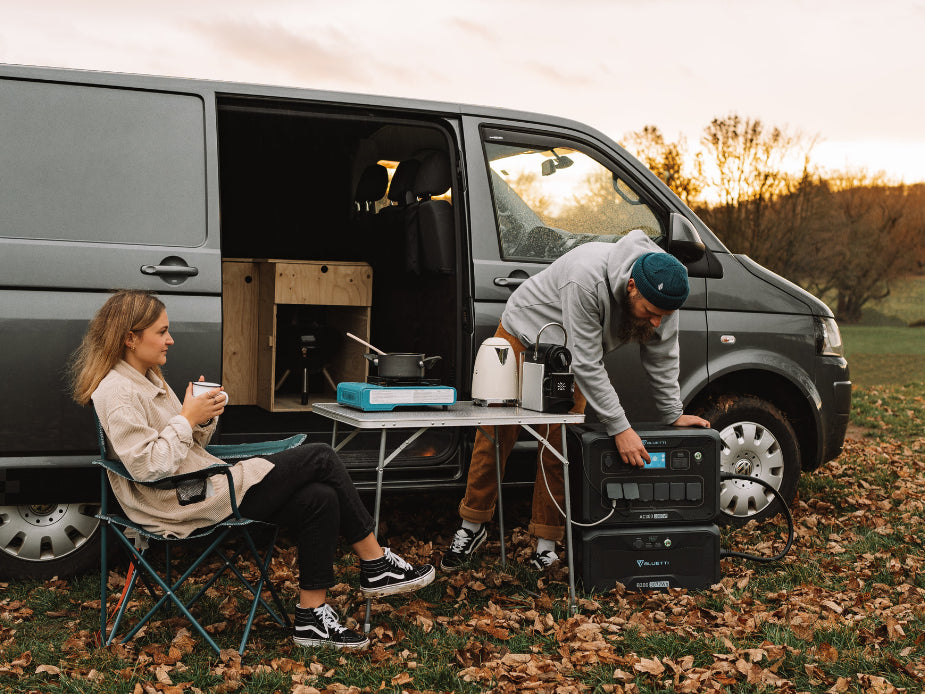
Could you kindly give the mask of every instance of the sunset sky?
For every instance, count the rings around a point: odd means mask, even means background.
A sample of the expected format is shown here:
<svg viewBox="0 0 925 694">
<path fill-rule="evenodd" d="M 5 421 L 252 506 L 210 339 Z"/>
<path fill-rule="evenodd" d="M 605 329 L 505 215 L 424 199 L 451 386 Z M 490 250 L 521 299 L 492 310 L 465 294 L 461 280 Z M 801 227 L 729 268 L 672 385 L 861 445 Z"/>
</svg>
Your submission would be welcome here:
<svg viewBox="0 0 925 694">
<path fill-rule="evenodd" d="M 710 119 L 734 113 L 819 139 L 813 159 L 828 169 L 861 168 L 909 183 L 925 180 L 925 49 L 925 0 L 775 0 L 477 0 L 450 2 L 347 0 L 161 0 L 152 3 L 127 0 L 33 0 L 29 3 L 0 1 L 0 62 L 277 84 L 493 105 L 560 115 L 586 122 L 617 139 L 648 124 L 657 125 L 669 140 L 683 136 L 693 148 Z"/>
</svg>

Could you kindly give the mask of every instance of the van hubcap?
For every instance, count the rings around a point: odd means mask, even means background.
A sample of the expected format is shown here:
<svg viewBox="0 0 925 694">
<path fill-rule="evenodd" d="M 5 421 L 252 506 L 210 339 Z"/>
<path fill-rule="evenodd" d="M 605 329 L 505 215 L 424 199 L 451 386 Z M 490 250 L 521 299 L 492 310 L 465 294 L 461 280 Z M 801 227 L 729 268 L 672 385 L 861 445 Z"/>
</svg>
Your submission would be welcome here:
<svg viewBox="0 0 925 694">
<path fill-rule="evenodd" d="M 758 478 L 768 483 L 775 489 L 780 489 L 783 479 L 785 463 L 779 443 L 771 431 L 758 423 L 745 421 L 732 424 L 721 430 L 721 468 L 722 472 Z M 727 514 L 739 517 L 751 516 L 761 511 L 773 500 L 774 495 L 760 484 L 741 480 L 727 480 L 722 483 L 720 502 L 720 509 Z"/>
<path fill-rule="evenodd" d="M 0 548 L 7 554 L 22 560 L 33 561 L 47 561 L 59 559 L 75 551 L 95 533 L 100 523 L 94 516 L 99 510 L 99 504 L 70 504 L 25 505 L 0 507 Z"/>
</svg>

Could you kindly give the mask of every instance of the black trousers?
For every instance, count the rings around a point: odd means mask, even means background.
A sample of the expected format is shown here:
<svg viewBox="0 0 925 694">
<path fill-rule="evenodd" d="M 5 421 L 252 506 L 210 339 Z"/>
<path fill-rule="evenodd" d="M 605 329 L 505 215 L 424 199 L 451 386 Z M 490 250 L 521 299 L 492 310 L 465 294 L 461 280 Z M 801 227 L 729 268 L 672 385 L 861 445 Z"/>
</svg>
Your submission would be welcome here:
<svg viewBox="0 0 925 694">
<path fill-rule="evenodd" d="M 335 584 L 333 566 L 338 538 L 342 535 L 348 544 L 355 544 L 373 531 L 374 521 L 360 498 L 354 485 L 334 450 L 326 444 L 306 444 L 264 457 L 275 466 L 258 484 L 247 490 L 239 506 L 242 516 L 287 527 L 297 538 L 300 588 L 304 590 L 327 589 Z"/>
</svg>

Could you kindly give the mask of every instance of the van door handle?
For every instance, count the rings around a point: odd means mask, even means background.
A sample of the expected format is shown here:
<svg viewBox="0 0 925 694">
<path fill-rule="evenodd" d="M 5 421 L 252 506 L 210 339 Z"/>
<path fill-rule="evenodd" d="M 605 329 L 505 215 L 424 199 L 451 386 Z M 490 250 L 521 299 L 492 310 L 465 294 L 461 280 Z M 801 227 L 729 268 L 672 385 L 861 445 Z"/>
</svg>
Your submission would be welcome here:
<svg viewBox="0 0 925 694">
<path fill-rule="evenodd" d="M 144 265 L 139 269 L 143 274 L 150 275 L 175 276 L 182 276 L 186 277 L 197 276 L 199 271 L 197 267 L 191 266 L 157 265 Z"/>
<path fill-rule="evenodd" d="M 519 286 L 529 278 L 523 277 L 496 277 L 493 281 L 494 286 L 504 287 L 513 289 Z"/>
</svg>

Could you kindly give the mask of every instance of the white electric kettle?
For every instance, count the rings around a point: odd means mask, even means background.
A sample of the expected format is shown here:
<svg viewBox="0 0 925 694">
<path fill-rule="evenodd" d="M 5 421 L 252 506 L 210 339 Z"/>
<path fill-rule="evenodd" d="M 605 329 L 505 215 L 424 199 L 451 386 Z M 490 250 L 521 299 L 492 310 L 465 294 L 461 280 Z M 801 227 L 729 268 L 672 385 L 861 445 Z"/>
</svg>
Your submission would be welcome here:
<svg viewBox="0 0 925 694">
<path fill-rule="evenodd" d="M 518 396 L 518 367 L 513 349 L 506 339 L 498 337 L 490 337 L 483 342 L 476 355 L 471 389 L 473 402 L 478 405 L 503 404 L 516 404 Z"/>
</svg>

